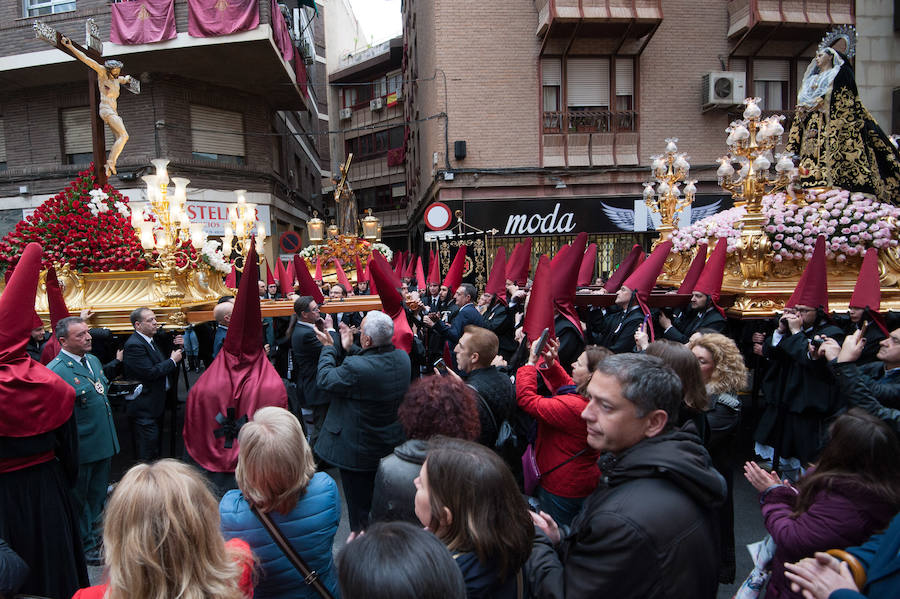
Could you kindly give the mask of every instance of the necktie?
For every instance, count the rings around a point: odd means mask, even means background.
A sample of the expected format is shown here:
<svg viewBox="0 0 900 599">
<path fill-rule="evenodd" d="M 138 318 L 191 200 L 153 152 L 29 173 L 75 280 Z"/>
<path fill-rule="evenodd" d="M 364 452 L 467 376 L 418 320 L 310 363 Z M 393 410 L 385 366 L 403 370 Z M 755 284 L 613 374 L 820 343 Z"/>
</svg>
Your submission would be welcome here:
<svg viewBox="0 0 900 599">
<path fill-rule="evenodd" d="M 93 375 L 92 369 L 90 367 L 87 361 L 86 356 L 82 356 L 80 362 L 88 371 L 89 372 Z"/>
</svg>

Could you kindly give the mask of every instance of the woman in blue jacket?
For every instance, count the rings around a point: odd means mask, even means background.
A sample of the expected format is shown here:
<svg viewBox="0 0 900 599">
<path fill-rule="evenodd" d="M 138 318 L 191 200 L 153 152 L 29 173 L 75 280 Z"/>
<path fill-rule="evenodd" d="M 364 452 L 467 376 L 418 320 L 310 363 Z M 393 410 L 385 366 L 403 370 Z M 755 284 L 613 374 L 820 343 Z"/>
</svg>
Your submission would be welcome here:
<svg viewBox="0 0 900 599">
<path fill-rule="evenodd" d="M 333 565 L 332 546 L 341 515 L 340 498 L 335 481 L 324 472 L 316 472 L 312 453 L 296 417 L 282 408 L 268 407 L 256 411 L 252 420 L 243 425 L 238 436 L 239 454 L 235 475 L 240 489 L 227 492 L 219 505 L 223 532 L 226 539 L 239 538 L 247 542 L 259 561 L 258 581 L 255 590 L 255 599 L 284 598 L 317 598 L 317 593 L 303 579 L 274 541 L 250 508 L 251 503 L 268 515 L 311 569 L 316 571 L 327 588 L 337 596 L 337 584 Z"/>
</svg>

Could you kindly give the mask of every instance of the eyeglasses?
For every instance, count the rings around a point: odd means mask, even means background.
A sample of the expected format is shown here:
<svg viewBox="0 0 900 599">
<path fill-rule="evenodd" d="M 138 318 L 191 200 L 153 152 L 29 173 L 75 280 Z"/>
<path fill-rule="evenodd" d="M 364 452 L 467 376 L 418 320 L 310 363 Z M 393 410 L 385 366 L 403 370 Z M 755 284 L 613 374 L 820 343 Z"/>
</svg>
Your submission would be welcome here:
<svg viewBox="0 0 900 599">
<path fill-rule="evenodd" d="M 812 312 L 816 312 L 817 309 L 813 308 L 806 308 L 797 307 L 793 308 L 794 313 L 803 314 Z"/>
</svg>

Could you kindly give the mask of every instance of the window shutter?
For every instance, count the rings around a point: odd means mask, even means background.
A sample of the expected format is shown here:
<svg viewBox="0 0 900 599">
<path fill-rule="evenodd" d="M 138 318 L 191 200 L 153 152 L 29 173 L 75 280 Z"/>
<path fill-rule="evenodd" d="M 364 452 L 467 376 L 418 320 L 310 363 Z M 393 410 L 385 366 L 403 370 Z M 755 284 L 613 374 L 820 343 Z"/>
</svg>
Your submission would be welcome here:
<svg viewBox="0 0 900 599">
<path fill-rule="evenodd" d="M 4 119 L 0 118 L 0 163 L 7 162 L 6 152 L 5 137 L 5 124 Z"/>
<path fill-rule="evenodd" d="M 633 81 L 634 77 L 633 68 L 634 64 L 633 59 L 629 57 L 622 58 L 616 57 L 616 96 L 633 96 Z"/>
<path fill-rule="evenodd" d="M 542 86 L 561 86 L 561 74 L 560 59 L 541 59 L 542 81 Z"/>
<path fill-rule="evenodd" d="M 786 60 L 755 60 L 753 64 L 754 70 L 753 77 L 755 81 L 781 81 L 785 82 L 789 81 L 790 62 Z"/>
<path fill-rule="evenodd" d="M 190 105 L 191 118 L 192 148 L 193 152 L 233 156 L 245 156 L 245 149 L 243 121 L 243 114 L 199 105 Z"/>
<path fill-rule="evenodd" d="M 64 153 L 68 154 L 93 153 L 92 139 L 90 130 L 91 118 L 90 107 L 62 108 L 61 115 L 63 125 Z M 110 128 L 104 123 L 105 143 L 108 152 L 115 140 Z"/>
<path fill-rule="evenodd" d="M 595 59 L 572 59 L 567 61 L 567 106 L 574 106 L 609 107 L 609 64 L 608 59 Z"/>
</svg>

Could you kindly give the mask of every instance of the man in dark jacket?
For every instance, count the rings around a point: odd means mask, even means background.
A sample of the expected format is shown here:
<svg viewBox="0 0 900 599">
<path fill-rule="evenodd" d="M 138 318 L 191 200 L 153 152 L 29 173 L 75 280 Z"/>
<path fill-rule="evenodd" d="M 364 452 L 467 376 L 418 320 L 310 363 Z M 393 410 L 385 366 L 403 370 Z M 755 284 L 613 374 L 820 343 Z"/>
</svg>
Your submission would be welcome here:
<svg viewBox="0 0 900 599">
<path fill-rule="evenodd" d="M 339 349 L 327 333 L 316 331 L 318 339 L 323 346 L 318 364 L 317 383 L 319 390 L 330 395 L 331 403 L 315 448 L 318 455 L 340 469 L 342 486 L 346 500 L 351 531 L 361 531 L 367 526 L 376 472 L 381 458 L 387 455 L 404 440 L 403 429 L 397 418 L 397 411 L 410 382 L 411 365 L 408 354 L 392 345 L 393 320 L 381 311 L 370 311 L 363 320 L 360 333 L 361 349 L 352 347 L 352 331 L 345 324 L 340 326 L 340 343 L 349 354 L 339 365 Z"/>
<path fill-rule="evenodd" d="M 318 364 L 323 345 L 317 337 L 316 326 L 321 317 L 318 303 L 310 296 L 301 296 L 294 301 L 294 309 L 297 319 L 291 338 L 294 377 L 300 405 L 311 409 L 313 413 L 313 430 L 311 434 L 310 445 L 314 447 L 323 425 L 328 408 L 328 395 L 320 392 L 316 383 Z M 334 343 L 339 339 L 333 331 L 330 335 Z"/>
<path fill-rule="evenodd" d="M 570 599 L 604 597 L 652 599 L 666 597 L 712 598 L 716 596 L 719 558 L 715 509 L 727 494 L 724 479 L 713 469 L 709 455 L 693 436 L 674 429 L 683 389 L 677 375 L 658 358 L 639 354 L 622 354 L 609 357 L 598 365 L 587 388 L 590 401 L 582 415 L 587 424 L 587 445 L 604 453 L 600 461 L 603 478 L 571 525 L 571 532 L 561 531 L 545 512 L 532 517 L 544 534 L 539 534 L 527 567 L 534 597 Z"/>
<path fill-rule="evenodd" d="M 829 361 L 829 366 L 834 374 L 842 397 L 851 405 L 859 406 L 871 414 L 883 420 L 896 432 L 900 435 L 900 329 L 894 329 L 888 337 L 881 340 L 875 357 L 880 361 L 862 364 L 858 363 L 865 352 L 867 341 L 859 330 L 848 336 L 841 347 L 831 338 L 824 341 L 818 353 Z"/>
<path fill-rule="evenodd" d="M 433 313 L 429 313 L 423 320 L 424 324 L 445 339 L 451 348 L 455 347 L 461 337 L 466 326 L 470 325 L 483 326 L 483 318 L 475 306 L 474 302 L 477 292 L 474 286 L 468 283 L 464 283 L 459 286 L 454 296 L 454 301 L 459 310 L 452 318 L 451 324 L 444 323 Z"/>
<path fill-rule="evenodd" d="M 707 329 L 720 333 L 724 331 L 727 323 L 725 319 L 714 304 L 708 295 L 700 291 L 693 291 L 690 303 L 690 309 L 685 311 L 673 321 L 660 311 L 658 318 L 660 325 L 664 331 L 663 336 L 667 339 L 681 343 L 687 343 L 693 333 L 700 329 Z"/>
<path fill-rule="evenodd" d="M 634 334 L 644 321 L 644 314 L 636 300 L 634 291 L 623 285 L 616 293 L 615 306 L 610 308 L 605 314 L 599 310 L 591 312 L 592 317 L 589 327 L 594 343 L 606 347 L 615 353 L 635 352 Z"/>
</svg>

